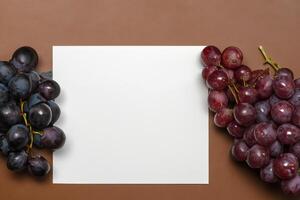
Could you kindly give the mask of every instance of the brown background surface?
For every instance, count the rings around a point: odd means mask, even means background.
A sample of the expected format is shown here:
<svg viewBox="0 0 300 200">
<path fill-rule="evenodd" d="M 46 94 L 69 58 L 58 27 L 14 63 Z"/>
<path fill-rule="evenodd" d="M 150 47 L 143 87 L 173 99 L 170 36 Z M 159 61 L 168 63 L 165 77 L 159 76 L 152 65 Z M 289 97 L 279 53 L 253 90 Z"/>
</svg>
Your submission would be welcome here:
<svg viewBox="0 0 300 200">
<path fill-rule="evenodd" d="M 300 75 L 299 65 L 300 31 L 300 0 L 254 0 L 250 1 L 232 0 L 107 0 L 75 0 L 58 0 L 44 1 L 28 0 L 24 1 L 16 0 L 0 1 L 0 59 L 4 60 L 9 58 L 14 49 L 22 45 L 30 45 L 38 50 L 40 57 L 39 71 L 45 71 L 51 68 L 52 62 L 52 45 L 199 45 L 214 44 L 222 48 L 232 44 L 242 48 L 245 56 L 244 63 L 254 68 L 262 67 L 262 59 L 257 49 L 258 44 L 264 45 L 270 54 L 282 65 L 288 66 L 294 70 L 296 75 Z M 261 182 L 255 173 L 230 159 L 228 152 L 232 141 L 222 130 L 214 128 L 210 123 L 210 185 L 53 185 L 51 176 L 43 181 L 38 181 L 25 175 L 16 175 L 7 170 L 5 160 L 0 158 L 0 199 L 24 199 L 63 200 L 103 199 L 107 200 L 122 199 L 128 200 L 143 199 L 158 199 L 169 200 L 186 199 L 190 200 L 197 199 L 242 199 L 247 200 L 288 199 L 276 188 L 274 189 Z M 72 133 L 67 133 L 68 137 L 72 137 Z M 51 153 L 46 154 L 51 159 Z M 91 73 L 87 67 L 87 73 Z"/>
</svg>

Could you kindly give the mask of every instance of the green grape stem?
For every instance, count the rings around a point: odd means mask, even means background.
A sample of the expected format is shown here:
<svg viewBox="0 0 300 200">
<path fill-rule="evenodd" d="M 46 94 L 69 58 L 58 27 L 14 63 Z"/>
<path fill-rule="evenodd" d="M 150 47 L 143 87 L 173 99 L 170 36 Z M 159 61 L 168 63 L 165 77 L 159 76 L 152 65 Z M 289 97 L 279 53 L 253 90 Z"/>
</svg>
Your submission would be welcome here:
<svg viewBox="0 0 300 200">
<path fill-rule="evenodd" d="M 267 64 L 268 64 L 272 67 L 275 72 L 279 70 L 280 68 L 280 67 L 277 63 L 273 61 L 271 57 L 267 55 L 265 49 L 264 50 L 263 46 L 260 45 L 258 48 L 261 53 L 263 56 L 265 61 L 264 65 Z"/>
</svg>

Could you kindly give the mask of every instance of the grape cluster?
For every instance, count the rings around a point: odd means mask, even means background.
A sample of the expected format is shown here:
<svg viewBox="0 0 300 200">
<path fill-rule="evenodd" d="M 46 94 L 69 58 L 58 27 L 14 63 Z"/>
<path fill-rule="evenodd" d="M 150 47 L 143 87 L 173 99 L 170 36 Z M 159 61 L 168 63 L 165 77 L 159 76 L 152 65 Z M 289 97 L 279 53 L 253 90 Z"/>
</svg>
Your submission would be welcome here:
<svg viewBox="0 0 300 200">
<path fill-rule="evenodd" d="M 300 155 L 300 79 L 294 79 L 294 74 L 290 69 L 281 67 L 269 57 L 261 45 L 259 49 L 265 60 L 265 64 L 268 64 L 271 68 L 252 70 L 247 66 L 243 64 L 243 53 L 238 47 L 228 47 L 221 52 L 216 46 L 207 46 L 202 50 L 201 57 L 204 68 L 202 72 L 202 76 L 209 90 L 208 101 L 208 107 L 214 113 L 214 124 L 218 127 L 227 129 L 228 134 L 232 136 L 234 140 L 231 150 L 232 157 L 236 160 L 242 162 L 246 162 L 249 167 L 258 171 L 261 180 L 268 183 L 280 184 L 284 193 L 295 195 L 300 195 L 300 171 L 299 167 Z"/>
<path fill-rule="evenodd" d="M 54 125 L 60 115 L 60 107 L 53 101 L 60 93 L 60 86 L 51 77 L 47 77 L 34 71 L 38 63 L 38 54 L 32 47 L 21 47 L 15 51 L 9 61 L 0 61 L 0 150 L 3 155 L 7 157 L 7 168 L 17 172 L 26 170 L 34 176 L 44 176 L 49 173 L 50 169 L 49 163 L 43 156 L 36 154 L 35 156 L 32 151 L 33 146 L 39 148 L 43 148 L 53 150 L 57 149 L 63 146 L 65 142 L 65 135 L 63 131 Z"/>
</svg>

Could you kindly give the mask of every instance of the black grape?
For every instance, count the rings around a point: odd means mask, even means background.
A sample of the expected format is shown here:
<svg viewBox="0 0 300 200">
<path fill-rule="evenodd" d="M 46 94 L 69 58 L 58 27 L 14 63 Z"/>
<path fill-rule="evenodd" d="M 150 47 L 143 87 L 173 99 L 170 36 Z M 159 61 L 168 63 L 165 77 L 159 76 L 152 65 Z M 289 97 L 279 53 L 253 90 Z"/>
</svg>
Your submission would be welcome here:
<svg viewBox="0 0 300 200">
<path fill-rule="evenodd" d="M 40 130 L 47 127 L 50 123 L 52 119 L 52 115 L 51 108 L 45 103 L 40 103 L 30 108 L 29 112 L 29 116 L 28 116 L 30 124 L 35 128 L 39 130 Z"/>
<path fill-rule="evenodd" d="M 18 99 L 23 99 L 27 98 L 30 94 L 32 85 L 31 82 L 30 78 L 25 74 L 18 74 L 12 78 L 9 82 L 8 85 L 11 95 Z"/>
<path fill-rule="evenodd" d="M 7 163 L 7 168 L 13 171 L 21 171 L 26 168 L 27 165 L 28 155 L 23 149 L 23 151 L 17 152 L 11 152 L 8 154 Z"/>
<path fill-rule="evenodd" d="M 28 72 L 36 68 L 38 61 L 38 55 L 36 51 L 33 48 L 29 47 L 23 47 L 19 48 L 14 52 L 10 62 L 19 72 Z"/>
<path fill-rule="evenodd" d="M 2 105 L 8 101 L 9 99 L 9 93 L 8 89 L 5 85 L 0 83 L 0 105 Z"/>
<path fill-rule="evenodd" d="M 50 166 L 48 162 L 43 156 L 37 155 L 38 156 L 31 157 L 28 161 L 28 169 L 29 173 L 35 176 L 39 176 L 38 177 L 44 176 L 48 174 L 50 170 Z"/>
<path fill-rule="evenodd" d="M 14 67 L 9 63 L 5 61 L 0 61 L 0 82 L 4 84 L 8 84 L 9 80 L 16 74 L 16 71 Z"/>
<path fill-rule="evenodd" d="M 52 100 L 59 96 L 60 92 L 60 87 L 58 83 L 56 81 L 52 80 L 45 80 L 39 85 L 38 89 L 39 93 L 43 95 L 47 100 Z"/>
<path fill-rule="evenodd" d="M 0 118 L 4 124 L 11 126 L 12 125 L 19 123 L 21 120 L 21 112 L 19 106 L 13 101 L 11 101 L 6 104 L 0 107 Z"/>
<path fill-rule="evenodd" d="M 52 119 L 50 124 L 52 125 L 59 119 L 61 112 L 60 108 L 59 107 L 55 102 L 51 100 L 52 101 L 48 101 L 47 103 L 50 107 L 52 112 Z"/>
<path fill-rule="evenodd" d="M 56 149 L 60 148 L 64 145 L 66 137 L 63 131 L 59 128 L 55 126 L 51 127 L 50 127 L 43 130 L 43 134 L 41 138 L 42 144 L 45 148 L 52 149 Z"/>
<path fill-rule="evenodd" d="M 15 150 L 20 150 L 24 148 L 27 144 L 29 140 L 29 131 L 27 127 L 25 125 L 21 124 L 17 124 L 17 125 L 12 126 L 7 133 L 7 139 L 10 146 L 12 148 Z"/>
</svg>

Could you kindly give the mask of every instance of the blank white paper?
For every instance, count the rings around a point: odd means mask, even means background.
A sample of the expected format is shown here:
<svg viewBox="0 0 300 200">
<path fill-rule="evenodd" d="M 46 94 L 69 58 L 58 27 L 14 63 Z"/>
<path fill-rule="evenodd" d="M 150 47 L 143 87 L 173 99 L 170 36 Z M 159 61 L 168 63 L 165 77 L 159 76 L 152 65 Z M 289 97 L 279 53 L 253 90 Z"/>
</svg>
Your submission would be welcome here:
<svg viewBox="0 0 300 200">
<path fill-rule="evenodd" d="M 65 131 L 67 138 L 65 146 L 61 149 L 54 152 L 53 159 L 53 183 L 80 184 L 208 184 L 208 171 L 209 167 L 208 156 L 208 124 L 207 91 L 201 79 L 201 69 L 200 56 L 203 46 L 53 46 L 53 64 L 54 78 L 60 85 L 62 89 L 61 94 L 57 101 L 61 108 L 62 113 L 57 125 Z"/>
</svg>

